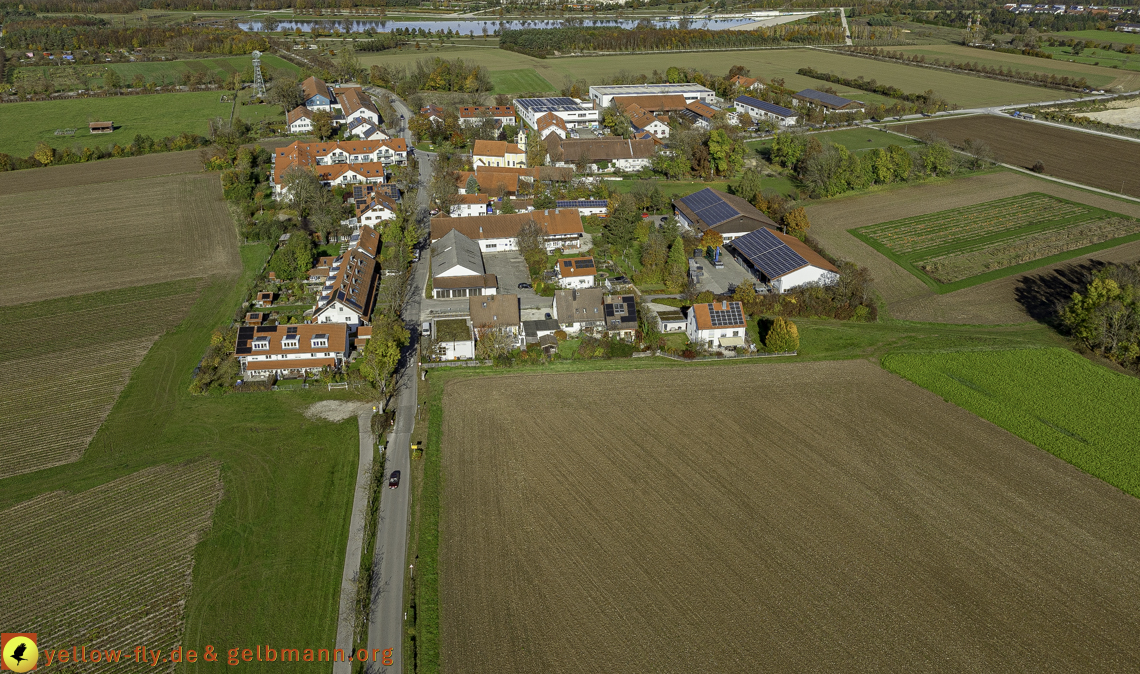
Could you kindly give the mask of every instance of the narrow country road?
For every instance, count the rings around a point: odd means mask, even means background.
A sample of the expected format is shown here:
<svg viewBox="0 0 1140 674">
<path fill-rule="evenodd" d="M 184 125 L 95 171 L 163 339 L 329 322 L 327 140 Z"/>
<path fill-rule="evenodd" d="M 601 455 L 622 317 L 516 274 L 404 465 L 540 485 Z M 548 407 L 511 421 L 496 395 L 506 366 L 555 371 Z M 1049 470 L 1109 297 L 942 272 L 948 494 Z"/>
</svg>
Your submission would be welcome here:
<svg viewBox="0 0 1140 674">
<path fill-rule="evenodd" d="M 429 264 L 424 254 L 424 259 L 413 266 L 408 299 L 403 312 L 404 320 L 412 336 L 398 376 L 394 397 L 396 417 L 386 456 L 388 475 L 397 470 L 402 473 L 399 488 L 382 490 L 372 573 L 373 598 L 368 630 L 368 648 L 370 652 L 390 650 L 390 659 L 369 663 L 366 672 L 395 674 L 403 672 L 404 600 L 405 581 L 408 570 L 407 553 L 408 521 L 411 480 L 410 447 L 417 409 L 418 371 L 416 354 L 419 336 L 420 301 L 423 296 Z M 412 145 L 406 122 L 413 113 L 402 100 L 381 89 L 369 87 L 368 92 L 374 96 L 391 96 L 393 108 L 405 117 L 399 128 L 402 136 Z M 430 179 L 434 156 L 429 153 L 417 153 L 421 185 L 425 186 Z M 423 212 L 427 205 L 427 189 L 420 189 L 417 202 Z"/>
<path fill-rule="evenodd" d="M 350 526 L 342 579 L 339 615 L 335 647 L 349 654 L 354 647 L 354 625 L 357 582 L 361 561 L 364 529 L 370 489 L 369 475 L 373 458 L 374 437 L 371 428 L 372 408 L 368 405 L 368 409 L 358 414 L 359 449 L 358 472 L 350 521 Z M 334 674 L 350 674 L 352 662 L 334 662 L 333 669 Z"/>
</svg>

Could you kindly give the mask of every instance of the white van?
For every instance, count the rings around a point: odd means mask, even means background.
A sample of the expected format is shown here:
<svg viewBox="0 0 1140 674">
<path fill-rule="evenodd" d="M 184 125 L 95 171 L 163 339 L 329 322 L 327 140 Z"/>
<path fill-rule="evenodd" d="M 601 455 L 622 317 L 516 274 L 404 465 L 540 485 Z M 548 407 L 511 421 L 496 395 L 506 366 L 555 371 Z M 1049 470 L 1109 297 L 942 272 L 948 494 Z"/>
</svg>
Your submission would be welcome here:
<svg viewBox="0 0 1140 674">
<path fill-rule="evenodd" d="M 430 336 L 431 332 L 431 322 L 422 322 L 421 333 L 424 336 Z"/>
</svg>

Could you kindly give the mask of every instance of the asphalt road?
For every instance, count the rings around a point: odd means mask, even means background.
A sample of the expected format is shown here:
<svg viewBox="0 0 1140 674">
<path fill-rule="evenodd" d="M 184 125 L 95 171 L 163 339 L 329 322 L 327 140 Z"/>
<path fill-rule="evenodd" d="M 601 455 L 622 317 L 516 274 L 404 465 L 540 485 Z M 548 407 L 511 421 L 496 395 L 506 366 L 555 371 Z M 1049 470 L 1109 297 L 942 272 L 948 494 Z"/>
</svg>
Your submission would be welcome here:
<svg viewBox="0 0 1140 674">
<path fill-rule="evenodd" d="M 403 316 L 412 337 L 397 379 L 397 389 L 394 397 L 396 417 L 386 456 L 386 473 L 400 470 L 402 478 L 398 489 L 382 489 L 373 566 L 373 599 L 368 631 L 368 647 L 370 652 L 391 650 L 389 664 L 382 662 L 369 662 L 367 673 L 403 673 L 404 593 L 407 564 L 407 544 L 410 489 L 410 447 L 417 408 L 418 369 L 415 356 L 419 334 L 420 302 L 423 294 L 429 267 L 425 260 L 414 265 L 409 300 L 405 306 Z M 430 178 L 434 156 L 428 153 L 418 153 L 421 183 L 426 185 Z M 413 114 L 402 101 L 394 97 L 393 107 L 407 119 Z M 427 206 L 427 189 L 420 189 L 418 203 L 422 208 Z M 386 91 L 370 87 L 368 92 L 376 96 L 387 95 Z M 400 133 L 411 142 L 404 124 Z"/>
</svg>

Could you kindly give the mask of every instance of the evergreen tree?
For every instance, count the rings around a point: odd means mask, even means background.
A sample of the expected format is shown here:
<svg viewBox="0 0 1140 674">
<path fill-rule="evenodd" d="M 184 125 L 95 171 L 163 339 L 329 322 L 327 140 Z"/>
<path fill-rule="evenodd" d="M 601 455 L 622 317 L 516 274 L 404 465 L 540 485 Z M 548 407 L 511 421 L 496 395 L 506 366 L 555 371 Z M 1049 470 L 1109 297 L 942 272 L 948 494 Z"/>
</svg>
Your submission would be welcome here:
<svg viewBox="0 0 1140 674">
<path fill-rule="evenodd" d="M 794 323 L 778 316 L 771 327 L 765 340 L 765 347 L 768 352 L 775 353 L 782 353 L 798 351 L 799 345 L 799 339 L 798 330 Z"/>
<path fill-rule="evenodd" d="M 670 248 L 666 265 L 665 283 L 671 290 L 679 290 L 685 286 L 688 278 L 688 264 L 681 236 L 676 236 Z"/>
</svg>

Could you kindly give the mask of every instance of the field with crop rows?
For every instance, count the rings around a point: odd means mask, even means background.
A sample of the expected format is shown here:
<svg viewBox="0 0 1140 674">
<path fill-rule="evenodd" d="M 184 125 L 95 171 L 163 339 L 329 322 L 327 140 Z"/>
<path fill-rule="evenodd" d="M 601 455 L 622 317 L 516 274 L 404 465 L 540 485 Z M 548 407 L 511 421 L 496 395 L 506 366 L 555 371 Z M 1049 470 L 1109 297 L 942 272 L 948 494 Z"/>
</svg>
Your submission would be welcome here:
<svg viewBox="0 0 1140 674">
<path fill-rule="evenodd" d="M 1140 74 L 1109 68 L 1107 61 L 1100 66 L 1092 65 L 1092 59 L 1085 63 L 1067 61 L 1068 57 L 1059 55 L 1053 59 L 1045 59 L 1017 54 L 1011 54 L 969 47 L 959 44 L 915 46 L 889 47 L 893 51 L 901 51 L 908 54 L 920 54 L 947 61 L 976 63 L 989 66 L 998 66 L 1027 72 L 1068 76 L 1075 79 L 1084 78 L 1092 88 L 1108 88 L 1119 85 L 1126 91 L 1134 90 L 1140 82 Z M 1124 56 L 1117 52 L 1116 57 Z M 1065 51 L 1069 48 L 1059 48 Z"/>
<path fill-rule="evenodd" d="M 1110 371 L 1065 349 L 1037 349 L 1027 350 L 918 354 L 890 354 L 883 358 L 883 367 L 990 421 L 1104 481 L 1140 498 L 1140 454 L 1136 453 L 1140 429 L 1140 380 Z"/>
<path fill-rule="evenodd" d="M 7 244 L 0 250 L 0 263 L 9 278 L 0 297 L 0 306 L 216 273 L 237 268 L 236 232 L 223 200 L 218 175 L 189 173 L 173 176 L 148 177 L 144 171 L 152 162 L 139 162 L 142 169 L 131 178 L 124 178 L 115 164 L 135 160 L 119 159 L 55 168 L 35 169 L 5 174 L 20 180 L 25 191 L 0 195 L 0 234 Z M 60 179 L 82 174 L 89 178 L 103 174 L 120 178 L 112 182 L 89 183 L 86 189 L 61 189 Z M 178 155 L 196 152 L 155 155 L 172 158 L 175 166 L 183 166 Z"/>
<path fill-rule="evenodd" d="M 167 649 L 179 643 L 182 630 L 182 608 L 190 589 L 194 547 L 210 526 L 211 517 L 222 492 L 219 463 L 203 459 L 192 463 L 151 467 L 80 493 L 50 492 L 0 512 L 6 531 L 0 542 L 0 623 L 37 633 L 40 650 L 57 648 L 124 649 L 132 660 L 115 665 L 100 664 L 97 671 L 138 671 L 131 650 L 137 645 Z"/>
<path fill-rule="evenodd" d="M 982 140 L 991 147 L 998 161 L 1028 169 L 1041 161 L 1046 174 L 1092 187 L 1136 197 L 1140 195 L 1140 143 L 996 115 L 975 115 L 955 118 L 940 119 L 908 124 L 907 131 L 912 136 L 934 135 L 960 146 L 967 139 Z"/>
<path fill-rule="evenodd" d="M 864 360 L 572 374 L 505 375 L 452 381 L 443 393 L 442 502 L 440 529 L 441 670 L 446 673 L 756 671 L 876 671 L 1107 671 L 1140 658 L 1136 634 L 1140 601 L 1140 502 L 969 413 Z M 568 402 L 565 390 L 591 391 Z"/>
<path fill-rule="evenodd" d="M 596 84 L 623 71 L 638 73 L 664 72 L 669 66 L 685 66 L 724 75 L 732 65 L 741 65 L 749 69 L 753 76 L 784 79 L 788 87 L 795 89 L 819 88 L 823 82 L 797 74 L 798 70 L 806 66 L 850 78 L 860 76 L 916 93 L 932 89 L 949 101 L 966 108 L 972 107 L 1056 100 L 1057 90 L 1003 82 L 943 71 L 856 57 L 820 49 L 765 49 L 723 52 L 691 52 L 672 54 L 620 54 L 600 56 L 539 59 L 500 49 L 474 48 L 456 48 L 437 52 L 442 58 L 459 58 L 484 65 L 489 71 L 532 69 L 557 88 L 569 80 L 585 79 L 589 84 Z M 365 66 L 382 63 L 412 66 L 425 55 L 415 49 L 374 55 L 360 55 Z M 839 95 L 871 103 L 894 103 L 893 99 L 864 91 L 832 84 Z"/>
<path fill-rule="evenodd" d="M 180 321 L 197 296 L 198 280 L 191 279 L 0 308 L 0 323 L 6 327 L 0 337 L 0 389 L 6 392 L 0 404 L 0 478 L 71 462 L 79 458 L 116 401 L 131 374 L 157 337 Z"/>
<path fill-rule="evenodd" d="M 1119 244 L 1140 233 L 1140 221 L 1040 193 L 1030 193 L 1015 197 L 854 229 L 852 233 L 929 282 L 950 287 L 937 290 L 952 290 L 995 278 L 1000 274 L 1027 270 L 1038 260 L 1058 261 L 1068 254 L 1075 256 L 1090 246 Z"/>
</svg>

